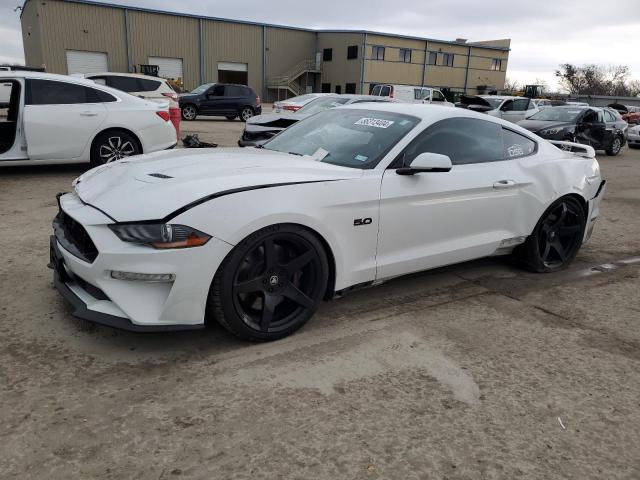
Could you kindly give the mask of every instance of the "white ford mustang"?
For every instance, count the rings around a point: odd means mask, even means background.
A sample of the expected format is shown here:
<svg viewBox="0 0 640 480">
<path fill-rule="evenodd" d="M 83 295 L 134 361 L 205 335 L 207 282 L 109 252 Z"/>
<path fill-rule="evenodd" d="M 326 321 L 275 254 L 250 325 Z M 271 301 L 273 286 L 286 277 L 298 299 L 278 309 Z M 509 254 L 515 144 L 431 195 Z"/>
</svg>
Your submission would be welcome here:
<svg viewBox="0 0 640 480">
<path fill-rule="evenodd" d="M 537 272 L 552 272 L 566 267 L 591 234 L 605 186 L 592 148 L 572 143 L 573 152 L 564 151 L 512 123 L 466 110 L 424 105 L 388 104 L 359 104 L 317 114 L 289 128 L 260 148 L 160 152 L 110 163 L 87 172 L 74 182 L 74 192 L 59 196 L 60 212 L 55 219 L 50 251 L 55 285 L 74 307 L 77 316 L 108 325 L 138 331 L 198 328 L 213 318 L 242 339 L 271 340 L 288 335 L 303 325 L 313 314 L 321 300 L 400 275 L 492 255 L 513 254 L 525 267 Z"/>
</svg>

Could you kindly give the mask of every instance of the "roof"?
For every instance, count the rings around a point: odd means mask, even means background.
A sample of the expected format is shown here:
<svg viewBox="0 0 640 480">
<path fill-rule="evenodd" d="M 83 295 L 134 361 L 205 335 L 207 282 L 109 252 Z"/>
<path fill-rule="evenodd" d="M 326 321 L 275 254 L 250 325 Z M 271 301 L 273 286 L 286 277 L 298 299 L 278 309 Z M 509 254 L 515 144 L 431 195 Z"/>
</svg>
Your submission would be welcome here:
<svg viewBox="0 0 640 480">
<path fill-rule="evenodd" d="M 367 34 L 436 42 L 446 44 L 457 45 L 469 47 L 483 48 L 491 50 L 510 51 L 510 47 L 505 47 L 487 44 L 480 42 L 452 41 L 438 39 L 426 37 L 414 36 L 392 33 L 358 29 L 352 30 L 317 29 L 298 27 L 288 25 L 272 24 L 261 22 L 233 19 L 218 17 L 198 15 L 164 10 L 153 9 L 103 2 L 92 0 L 57 0 L 64 2 L 115 8 L 125 10 L 168 15 L 191 18 L 259 26 L 265 27 L 289 29 L 303 31 L 319 33 L 336 33 Z M 26 3 L 30 0 L 24 0 L 20 15 L 22 17 Z"/>
</svg>

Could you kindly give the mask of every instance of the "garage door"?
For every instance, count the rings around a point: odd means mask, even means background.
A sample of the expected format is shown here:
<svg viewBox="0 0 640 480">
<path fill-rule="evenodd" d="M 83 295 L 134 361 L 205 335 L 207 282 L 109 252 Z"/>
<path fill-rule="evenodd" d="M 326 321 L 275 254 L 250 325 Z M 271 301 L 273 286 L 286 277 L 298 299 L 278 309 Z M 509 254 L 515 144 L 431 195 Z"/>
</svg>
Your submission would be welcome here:
<svg viewBox="0 0 640 480">
<path fill-rule="evenodd" d="M 66 50 L 67 70 L 68 74 L 81 73 L 92 73 L 105 72 L 109 71 L 108 64 L 107 54 L 103 52 L 77 51 L 72 50 Z"/>
<path fill-rule="evenodd" d="M 177 58 L 157 57 L 149 57 L 148 60 L 150 65 L 156 65 L 159 67 L 159 71 L 158 75 L 163 78 L 172 79 L 183 79 L 183 66 L 182 59 Z"/>
<path fill-rule="evenodd" d="M 244 63 L 224 62 L 218 62 L 218 82 L 223 83 L 248 84 L 248 64 Z"/>
</svg>

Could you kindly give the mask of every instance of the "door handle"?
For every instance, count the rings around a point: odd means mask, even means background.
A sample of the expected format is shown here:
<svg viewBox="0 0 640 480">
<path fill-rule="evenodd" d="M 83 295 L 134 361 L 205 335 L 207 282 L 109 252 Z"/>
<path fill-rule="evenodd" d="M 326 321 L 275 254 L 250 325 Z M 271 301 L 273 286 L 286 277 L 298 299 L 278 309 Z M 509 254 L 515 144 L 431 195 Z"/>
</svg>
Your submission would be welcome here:
<svg viewBox="0 0 640 480">
<path fill-rule="evenodd" d="M 499 180 L 494 183 L 493 186 L 494 189 L 506 189 L 514 187 L 517 183 L 513 180 Z"/>
<path fill-rule="evenodd" d="M 85 111 L 80 113 L 81 116 L 97 116 L 98 114 L 97 112 L 91 111 Z"/>
</svg>

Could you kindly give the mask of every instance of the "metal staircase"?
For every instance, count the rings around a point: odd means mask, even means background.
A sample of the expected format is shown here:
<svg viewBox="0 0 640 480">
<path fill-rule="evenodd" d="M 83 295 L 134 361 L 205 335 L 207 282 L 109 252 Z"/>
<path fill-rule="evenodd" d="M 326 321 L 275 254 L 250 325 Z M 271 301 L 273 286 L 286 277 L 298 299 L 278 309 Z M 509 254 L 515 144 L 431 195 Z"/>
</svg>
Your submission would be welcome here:
<svg viewBox="0 0 640 480">
<path fill-rule="evenodd" d="M 320 68 L 315 59 L 305 59 L 292 67 L 288 71 L 281 75 L 270 77 L 267 82 L 267 89 L 284 90 L 289 92 L 296 96 L 300 95 L 305 93 L 306 85 L 301 85 L 299 79 L 306 74 L 315 74 L 320 73 Z"/>
</svg>

